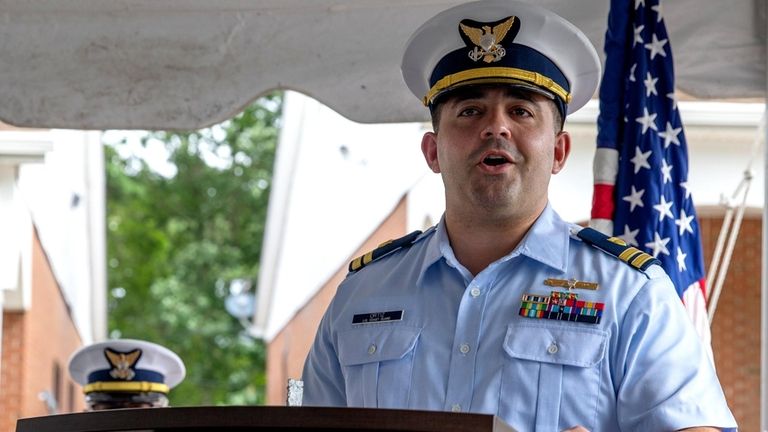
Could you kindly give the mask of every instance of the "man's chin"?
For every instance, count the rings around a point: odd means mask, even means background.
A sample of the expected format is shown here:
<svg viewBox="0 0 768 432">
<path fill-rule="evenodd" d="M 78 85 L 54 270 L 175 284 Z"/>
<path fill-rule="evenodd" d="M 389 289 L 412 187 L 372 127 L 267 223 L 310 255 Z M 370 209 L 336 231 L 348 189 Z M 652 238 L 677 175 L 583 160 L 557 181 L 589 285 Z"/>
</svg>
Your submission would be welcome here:
<svg viewBox="0 0 768 432">
<path fill-rule="evenodd" d="M 507 214 L 519 206 L 519 200 L 506 188 L 504 189 L 491 188 L 476 192 L 474 196 L 475 205 L 483 209 L 489 214 Z"/>
</svg>

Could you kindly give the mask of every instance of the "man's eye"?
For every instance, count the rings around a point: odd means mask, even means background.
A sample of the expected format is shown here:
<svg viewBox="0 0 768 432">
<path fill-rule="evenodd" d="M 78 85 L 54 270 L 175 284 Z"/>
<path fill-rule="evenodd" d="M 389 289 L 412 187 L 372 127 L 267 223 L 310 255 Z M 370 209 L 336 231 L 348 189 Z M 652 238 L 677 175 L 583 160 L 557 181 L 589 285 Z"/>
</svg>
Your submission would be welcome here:
<svg viewBox="0 0 768 432">
<path fill-rule="evenodd" d="M 466 108 L 461 110 L 460 109 L 459 116 L 473 116 L 479 114 L 479 110 L 475 108 Z"/>
<path fill-rule="evenodd" d="M 519 108 L 514 108 L 511 110 L 513 115 L 518 116 L 531 116 L 530 111 L 527 110 L 523 108 L 521 108 L 517 107 Z"/>
</svg>

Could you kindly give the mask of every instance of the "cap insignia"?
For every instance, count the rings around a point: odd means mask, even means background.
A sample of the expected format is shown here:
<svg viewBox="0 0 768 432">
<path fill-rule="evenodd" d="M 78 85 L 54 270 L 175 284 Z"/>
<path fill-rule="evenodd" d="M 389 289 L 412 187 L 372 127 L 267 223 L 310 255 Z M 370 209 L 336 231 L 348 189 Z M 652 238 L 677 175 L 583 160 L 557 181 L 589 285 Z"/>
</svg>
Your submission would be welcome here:
<svg viewBox="0 0 768 432">
<path fill-rule="evenodd" d="M 499 21 L 492 23 L 482 23 L 470 20 L 464 20 L 460 22 L 459 26 L 464 36 L 468 46 L 473 48 L 467 53 L 471 59 L 476 62 L 481 59 L 486 63 L 499 62 L 506 54 L 506 50 L 501 44 L 516 21 L 516 16 L 511 16 Z"/>
<path fill-rule="evenodd" d="M 105 348 L 104 353 L 112 368 L 109 373 L 113 378 L 129 381 L 135 376 L 134 367 L 140 357 L 141 357 L 142 351 L 138 349 L 125 353 L 114 351 L 108 348 Z"/>
</svg>

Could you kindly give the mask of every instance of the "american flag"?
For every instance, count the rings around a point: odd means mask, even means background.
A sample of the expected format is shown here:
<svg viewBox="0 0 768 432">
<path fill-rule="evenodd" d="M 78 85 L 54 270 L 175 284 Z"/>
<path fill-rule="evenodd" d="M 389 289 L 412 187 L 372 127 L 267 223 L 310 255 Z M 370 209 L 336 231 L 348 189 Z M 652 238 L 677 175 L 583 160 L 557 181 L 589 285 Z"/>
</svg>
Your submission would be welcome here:
<svg viewBox="0 0 768 432">
<path fill-rule="evenodd" d="M 595 180 L 591 225 L 607 234 L 615 235 L 659 259 L 672 280 L 706 347 L 710 345 L 710 331 L 707 317 L 703 257 L 699 228 L 688 182 L 688 158 L 686 141 L 675 97 L 672 51 L 658 0 L 612 0 L 605 43 L 606 65 L 600 91 L 600 110 L 594 170 Z"/>
</svg>

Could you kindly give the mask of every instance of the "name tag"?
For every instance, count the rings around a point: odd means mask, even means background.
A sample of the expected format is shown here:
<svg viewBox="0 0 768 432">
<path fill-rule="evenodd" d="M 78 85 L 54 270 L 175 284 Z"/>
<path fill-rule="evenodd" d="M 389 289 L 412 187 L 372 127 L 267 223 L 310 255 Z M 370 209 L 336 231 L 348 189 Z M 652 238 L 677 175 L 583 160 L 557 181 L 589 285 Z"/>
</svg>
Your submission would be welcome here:
<svg viewBox="0 0 768 432">
<path fill-rule="evenodd" d="M 402 321 L 404 310 L 398 311 L 374 312 L 373 313 L 357 314 L 353 316 L 352 324 L 355 325 L 377 323 L 383 322 Z"/>
</svg>

